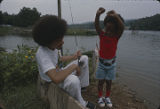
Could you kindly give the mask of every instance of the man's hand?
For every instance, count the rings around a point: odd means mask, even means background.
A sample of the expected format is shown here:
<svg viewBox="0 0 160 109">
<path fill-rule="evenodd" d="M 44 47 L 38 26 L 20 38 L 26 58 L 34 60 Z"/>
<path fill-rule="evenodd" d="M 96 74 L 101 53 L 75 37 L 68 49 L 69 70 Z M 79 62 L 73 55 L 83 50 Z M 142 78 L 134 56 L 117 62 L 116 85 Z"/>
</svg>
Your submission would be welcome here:
<svg viewBox="0 0 160 109">
<path fill-rule="evenodd" d="M 73 57 L 74 60 L 79 59 L 77 58 L 81 56 L 81 53 L 79 49 L 73 56 Z"/>
<path fill-rule="evenodd" d="M 76 75 L 79 76 L 80 76 L 80 68 L 81 67 L 77 66 L 76 71 Z"/>
<path fill-rule="evenodd" d="M 95 14 L 100 15 L 105 12 L 105 9 L 101 7 L 97 10 L 97 13 Z"/>
</svg>

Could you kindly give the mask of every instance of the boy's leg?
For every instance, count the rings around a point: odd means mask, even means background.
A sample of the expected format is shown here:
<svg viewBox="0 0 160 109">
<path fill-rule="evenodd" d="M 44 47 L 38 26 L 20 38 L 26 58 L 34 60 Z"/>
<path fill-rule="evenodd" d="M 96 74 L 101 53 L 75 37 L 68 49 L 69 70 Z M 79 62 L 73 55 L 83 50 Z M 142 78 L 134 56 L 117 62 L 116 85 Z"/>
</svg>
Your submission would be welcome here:
<svg viewBox="0 0 160 109">
<path fill-rule="evenodd" d="M 111 88 L 112 80 L 106 80 L 106 97 L 109 97 L 111 92 Z"/>
<path fill-rule="evenodd" d="M 103 85 L 105 81 L 106 80 L 98 80 L 98 95 L 99 99 L 98 97 L 98 103 L 100 107 L 104 107 L 105 106 L 103 94 Z"/>
<path fill-rule="evenodd" d="M 107 106 L 111 108 L 112 107 L 112 103 L 110 99 L 111 88 L 112 80 L 106 80 L 106 92 L 105 101 Z"/>
<path fill-rule="evenodd" d="M 99 98 L 103 96 L 103 85 L 105 81 L 106 80 L 99 80 L 98 83 L 98 96 Z"/>
</svg>

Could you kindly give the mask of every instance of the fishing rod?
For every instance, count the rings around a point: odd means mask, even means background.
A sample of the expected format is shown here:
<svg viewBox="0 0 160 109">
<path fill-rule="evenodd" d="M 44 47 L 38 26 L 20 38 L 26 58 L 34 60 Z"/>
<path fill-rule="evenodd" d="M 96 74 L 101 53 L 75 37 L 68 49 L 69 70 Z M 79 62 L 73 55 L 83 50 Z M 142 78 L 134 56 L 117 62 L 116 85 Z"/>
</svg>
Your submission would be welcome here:
<svg viewBox="0 0 160 109">
<path fill-rule="evenodd" d="M 78 51 L 79 50 L 78 43 L 78 39 L 75 31 L 72 33 L 74 33 L 76 46 L 76 50 Z M 71 14 L 72 23 L 74 26 L 74 23 L 72 11 L 71 7 L 70 0 L 68 0 L 70 12 Z M 80 57 L 82 56 L 78 56 L 78 65 L 81 66 L 82 64 L 81 60 L 80 62 Z"/>
</svg>

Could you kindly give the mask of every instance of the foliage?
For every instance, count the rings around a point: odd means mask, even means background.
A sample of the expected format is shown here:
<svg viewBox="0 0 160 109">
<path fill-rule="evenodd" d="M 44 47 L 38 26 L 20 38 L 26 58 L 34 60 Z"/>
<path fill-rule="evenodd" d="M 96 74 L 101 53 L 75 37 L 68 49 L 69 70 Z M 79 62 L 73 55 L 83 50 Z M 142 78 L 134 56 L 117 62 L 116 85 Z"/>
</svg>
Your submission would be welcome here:
<svg viewBox="0 0 160 109">
<path fill-rule="evenodd" d="M 37 89 L 36 84 L 29 84 L 31 85 L 16 87 L 16 89 L 14 90 L 9 90 L 9 89 L 5 91 L 0 93 L 0 102 L 4 105 L 5 109 L 49 109 L 49 104 L 46 102 L 42 101 L 42 98 L 41 100 L 37 93 Z"/>
<path fill-rule="evenodd" d="M 2 24 L 2 11 L 0 11 L 0 24 Z"/>
<path fill-rule="evenodd" d="M 14 50 L 14 51 L 10 53 L 6 52 L 0 52 L 0 85 L 0 89 L 4 89 L 13 88 L 13 89 L 17 86 L 24 86 L 31 83 L 35 82 L 37 78 L 38 71 L 37 66 L 35 60 L 35 53 L 36 49 L 34 48 L 30 48 L 26 46 L 22 45 L 23 46 L 18 46 L 18 50 Z"/>
<path fill-rule="evenodd" d="M 93 35 L 97 35 L 96 31 L 92 30 L 82 29 L 68 29 L 66 34 L 69 35 L 81 35 L 85 36 L 83 35 L 87 36 L 85 35 L 89 36 Z"/>
<path fill-rule="evenodd" d="M 10 15 L 6 12 L 2 13 L 1 11 L 0 13 L 0 17 L 1 21 L 0 24 L 10 25 L 24 27 L 32 26 L 35 22 L 36 21 L 40 18 L 41 13 L 38 12 L 36 8 L 31 9 L 29 8 L 23 7 L 17 15 L 14 14 Z"/>
<path fill-rule="evenodd" d="M 23 7 L 20 11 L 17 16 L 17 21 L 20 21 L 18 22 L 17 22 L 17 26 L 21 26 L 24 27 L 33 25 L 37 19 L 39 19 L 41 14 L 38 12 L 36 8 L 31 9 L 29 8 Z"/>
<path fill-rule="evenodd" d="M 131 25 L 130 29 L 133 30 L 160 30 L 160 14 L 155 15 L 153 16 L 140 19 L 130 22 L 130 27 Z"/>
<path fill-rule="evenodd" d="M 77 24 L 73 24 L 69 25 L 69 28 L 72 29 L 95 29 L 94 22 L 85 22 L 87 23 Z M 103 29 L 103 26 L 104 28 L 103 21 L 100 21 L 100 25 Z"/>
<path fill-rule="evenodd" d="M 8 34 L 8 32 L 12 29 L 8 27 L 4 27 L 0 26 L 0 36 L 4 36 L 4 35 Z"/>
<path fill-rule="evenodd" d="M 31 33 L 31 29 L 32 31 L 31 27 L 27 28 L 15 27 L 11 26 L 7 25 L 9 26 L 4 25 L 2 26 L 0 26 L 0 36 L 10 35 L 14 35 L 25 36 L 32 36 Z"/>
</svg>

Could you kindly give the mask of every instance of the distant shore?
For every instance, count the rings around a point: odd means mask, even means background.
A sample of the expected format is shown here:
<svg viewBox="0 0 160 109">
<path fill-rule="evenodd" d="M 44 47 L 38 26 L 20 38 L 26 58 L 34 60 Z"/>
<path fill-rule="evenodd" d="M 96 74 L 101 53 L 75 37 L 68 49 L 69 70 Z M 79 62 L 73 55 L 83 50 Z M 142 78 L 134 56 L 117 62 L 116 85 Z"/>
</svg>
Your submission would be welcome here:
<svg viewBox="0 0 160 109">
<path fill-rule="evenodd" d="M 11 35 L 17 35 L 26 36 L 30 36 L 32 35 L 31 31 L 32 33 L 32 28 L 31 27 L 27 28 L 14 27 L 10 26 L 0 26 L 0 36 Z M 97 35 L 96 31 L 88 29 L 68 29 L 66 35 L 77 35 L 86 36 Z"/>
</svg>

